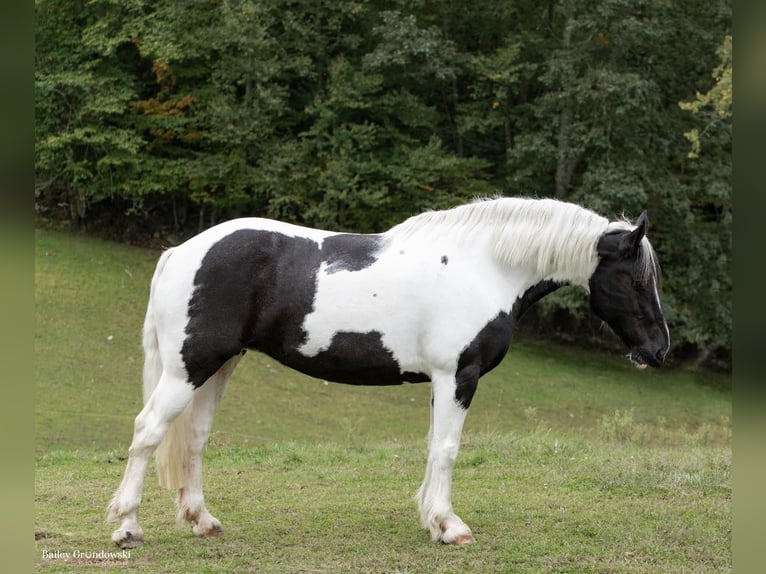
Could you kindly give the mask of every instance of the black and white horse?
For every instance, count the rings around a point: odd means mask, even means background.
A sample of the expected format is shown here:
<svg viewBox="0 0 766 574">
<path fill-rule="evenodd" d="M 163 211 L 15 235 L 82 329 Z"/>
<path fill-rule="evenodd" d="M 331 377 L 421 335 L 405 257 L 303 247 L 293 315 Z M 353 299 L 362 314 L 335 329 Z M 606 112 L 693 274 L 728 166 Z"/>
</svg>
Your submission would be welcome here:
<svg viewBox="0 0 766 574">
<path fill-rule="evenodd" d="M 179 518 L 192 522 L 194 535 L 209 536 L 221 533 L 221 523 L 206 510 L 202 489 L 202 452 L 227 381 L 246 348 L 261 351 L 288 366 L 315 377 L 348 384 L 383 385 L 430 381 L 432 390 L 429 450 L 424 479 L 417 496 L 422 523 L 433 539 L 453 544 L 473 542 L 472 530 L 454 513 L 451 502 L 452 475 L 464 421 L 480 377 L 499 363 L 507 351 L 516 322 L 531 304 L 565 284 L 580 285 L 589 291 L 592 310 L 609 325 L 630 350 L 628 356 L 637 366 L 660 366 L 669 348 L 669 335 L 658 292 L 659 265 L 646 235 L 647 219 L 644 212 L 634 224 L 609 220 L 579 206 L 554 200 L 501 198 L 415 216 L 381 234 L 365 235 L 327 232 L 259 218 L 236 219 L 216 226 L 163 253 L 154 272 L 144 327 L 144 407 L 138 415 L 124 477 L 108 509 L 108 519 L 121 522 L 111 539 L 122 548 L 132 548 L 144 542 L 137 516 L 147 464 L 155 450 L 161 485 L 178 490 Z"/>
</svg>

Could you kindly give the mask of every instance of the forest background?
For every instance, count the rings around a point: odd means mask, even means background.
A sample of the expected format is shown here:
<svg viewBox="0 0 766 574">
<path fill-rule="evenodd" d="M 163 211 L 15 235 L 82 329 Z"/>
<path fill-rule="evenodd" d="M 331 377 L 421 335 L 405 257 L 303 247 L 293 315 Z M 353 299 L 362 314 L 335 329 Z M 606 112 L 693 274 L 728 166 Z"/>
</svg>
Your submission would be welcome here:
<svg viewBox="0 0 766 574">
<path fill-rule="evenodd" d="M 729 1 L 616 0 L 480 1 L 228 0 L 37 0 L 35 6 L 35 203 L 38 225 L 76 228 L 111 239 L 157 247 L 173 244 L 219 221 L 242 215 L 266 216 L 311 226 L 359 232 L 378 232 L 421 210 L 447 208 L 479 196 L 510 195 L 553 197 L 582 204 L 612 218 L 649 212 L 651 237 L 663 267 L 663 301 L 673 337 L 672 363 L 729 369 L 731 365 L 732 111 L 732 9 Z M 614 339 L 588 311 L 586 298 L 577 290 L 564 289 L 544 300 L 524 322 L 531 333 L 615 345 Z"/>
</svg>

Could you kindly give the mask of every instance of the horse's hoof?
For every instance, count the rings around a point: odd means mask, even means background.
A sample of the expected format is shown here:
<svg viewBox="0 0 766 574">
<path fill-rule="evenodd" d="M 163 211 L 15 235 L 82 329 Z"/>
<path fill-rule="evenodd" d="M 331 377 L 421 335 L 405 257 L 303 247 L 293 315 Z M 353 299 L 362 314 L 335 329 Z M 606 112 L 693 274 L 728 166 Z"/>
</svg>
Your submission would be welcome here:
<svg viewBox="0 0 766 574">
<path fill-rule="evenodd" d="M 118 529 L 112 535 L 112 539 L 119 548 L 124 549 L 133 549 L 141 546 L 144 542 L 143 532 L 137 531 L 129 531 Z"/>
<path fill-rule="evenodd" d="M 456 536 L 454 540 L 451 543 L 457 546 L 460 546 L 470 544 L 474 544 L 476 541 L 472 534 L 468 533 L 469 534 L 464 534 Z"/>
<path fill-rule="evenodd" d="M 475 543 L 475 540 L 470 529 L 466 525 L 462 523 L 458 525 L 454 524 L 442 529 L 441 540 L 444 543 L 459 546 Z M 442 526 L 447 526 L 443 524 Z"/>
<path fill-rule="evenodd" d="M 217 521 L 213 523 L 203 527 L 199 525 L 195 525 L 193 528 L 193 533 L 197 536 L 209 538 L 210 537 L 215 537 L 222 536 L 224 532 L 222 527 L 220 523 Z"/>
</svg>

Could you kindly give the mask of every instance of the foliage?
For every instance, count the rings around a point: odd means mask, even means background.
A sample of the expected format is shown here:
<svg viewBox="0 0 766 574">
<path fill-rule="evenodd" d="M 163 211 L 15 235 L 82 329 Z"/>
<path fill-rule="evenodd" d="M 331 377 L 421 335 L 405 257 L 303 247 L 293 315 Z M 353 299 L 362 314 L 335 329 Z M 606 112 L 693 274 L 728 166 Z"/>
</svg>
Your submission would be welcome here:
<svg viewBox="0 0 766 574">
<path fill-rule="evenodd" d="M 634 217 L 647 208 L 652 222 L 651 236 L 665 268 L 664 292 L 676 358 L 729 365 L 731 344 L 731 8 L 727 0 L 689 2 L 552 0 L 543 3 L 358 0 L 299 2 L 293 0 L 115 1 L 36 0 L 36 207 L 41 218 L 55 222 L 69 221 L 132 241 L 157 236 L 178 240 L 220 220 L 241 215 L 264 215 L 308 225 L 363 232 L 379 231 L 412 214 L 493 194 L 551 196 L 580 203 L 611 217 Z M 563 292 L 548 299 L 538 315 L 540 328 L 589 330 L 584 296 Z"/>
<path fill-rule="evenodd" d="M 686 102 L 679 102 L 680 107 L 704 118 L 705 126 L 701 135 L 698 128 L 694 128 L 683 134 L 691 142 L 691 149 L 688 154 L 688 158 L 698 158 L 701 147 L 700 137 L 715 127 L 726 127 L 725 121 L 731 118 L 732 112 L 732 36 L 728 34 L 717 52 L 721 63 L 711 72 L 716 84 L 704 94 L 697 92 L 694 100 Z"/>
</svg>

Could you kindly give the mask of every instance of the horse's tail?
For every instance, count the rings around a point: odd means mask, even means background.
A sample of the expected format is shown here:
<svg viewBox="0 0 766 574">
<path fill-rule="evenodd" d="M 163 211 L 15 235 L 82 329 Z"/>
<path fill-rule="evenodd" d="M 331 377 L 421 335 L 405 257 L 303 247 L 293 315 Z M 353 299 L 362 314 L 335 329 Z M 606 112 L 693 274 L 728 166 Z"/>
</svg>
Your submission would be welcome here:
<svg viewBox="0 0 766 574">
<path fill-rule="evenodd" d="M 151 283 L 150 294 L 143 327 L 143 345 L 144 357 L 143 380 L 143 403 L 147 403 L 158 383 L 163 369 L 159 349 L 158 339 L 154 309 L 155 288 L 158 280 L 173 250 L 168 249 L 159 257 Z"/>
<path fill-rule="evenodd" d="M 190 431 L 187 409 L 174 420 L 155 452 L 158 476 L 160 485 L 172 489 L 177 489 L 184 486 L 184 470 L 188 465 L 188 431 Z M 143 328 L 143 343 L 144 357 L 143 380 L 143 401 L 147 403 L 158 384 L 163 372 L 163 364 L 160 356 L 155 315 L 155 286 L 173 250 L 169 249 L 163 253 L 158 261 L 151 283 L 150 295 Z"/>
</svg>

